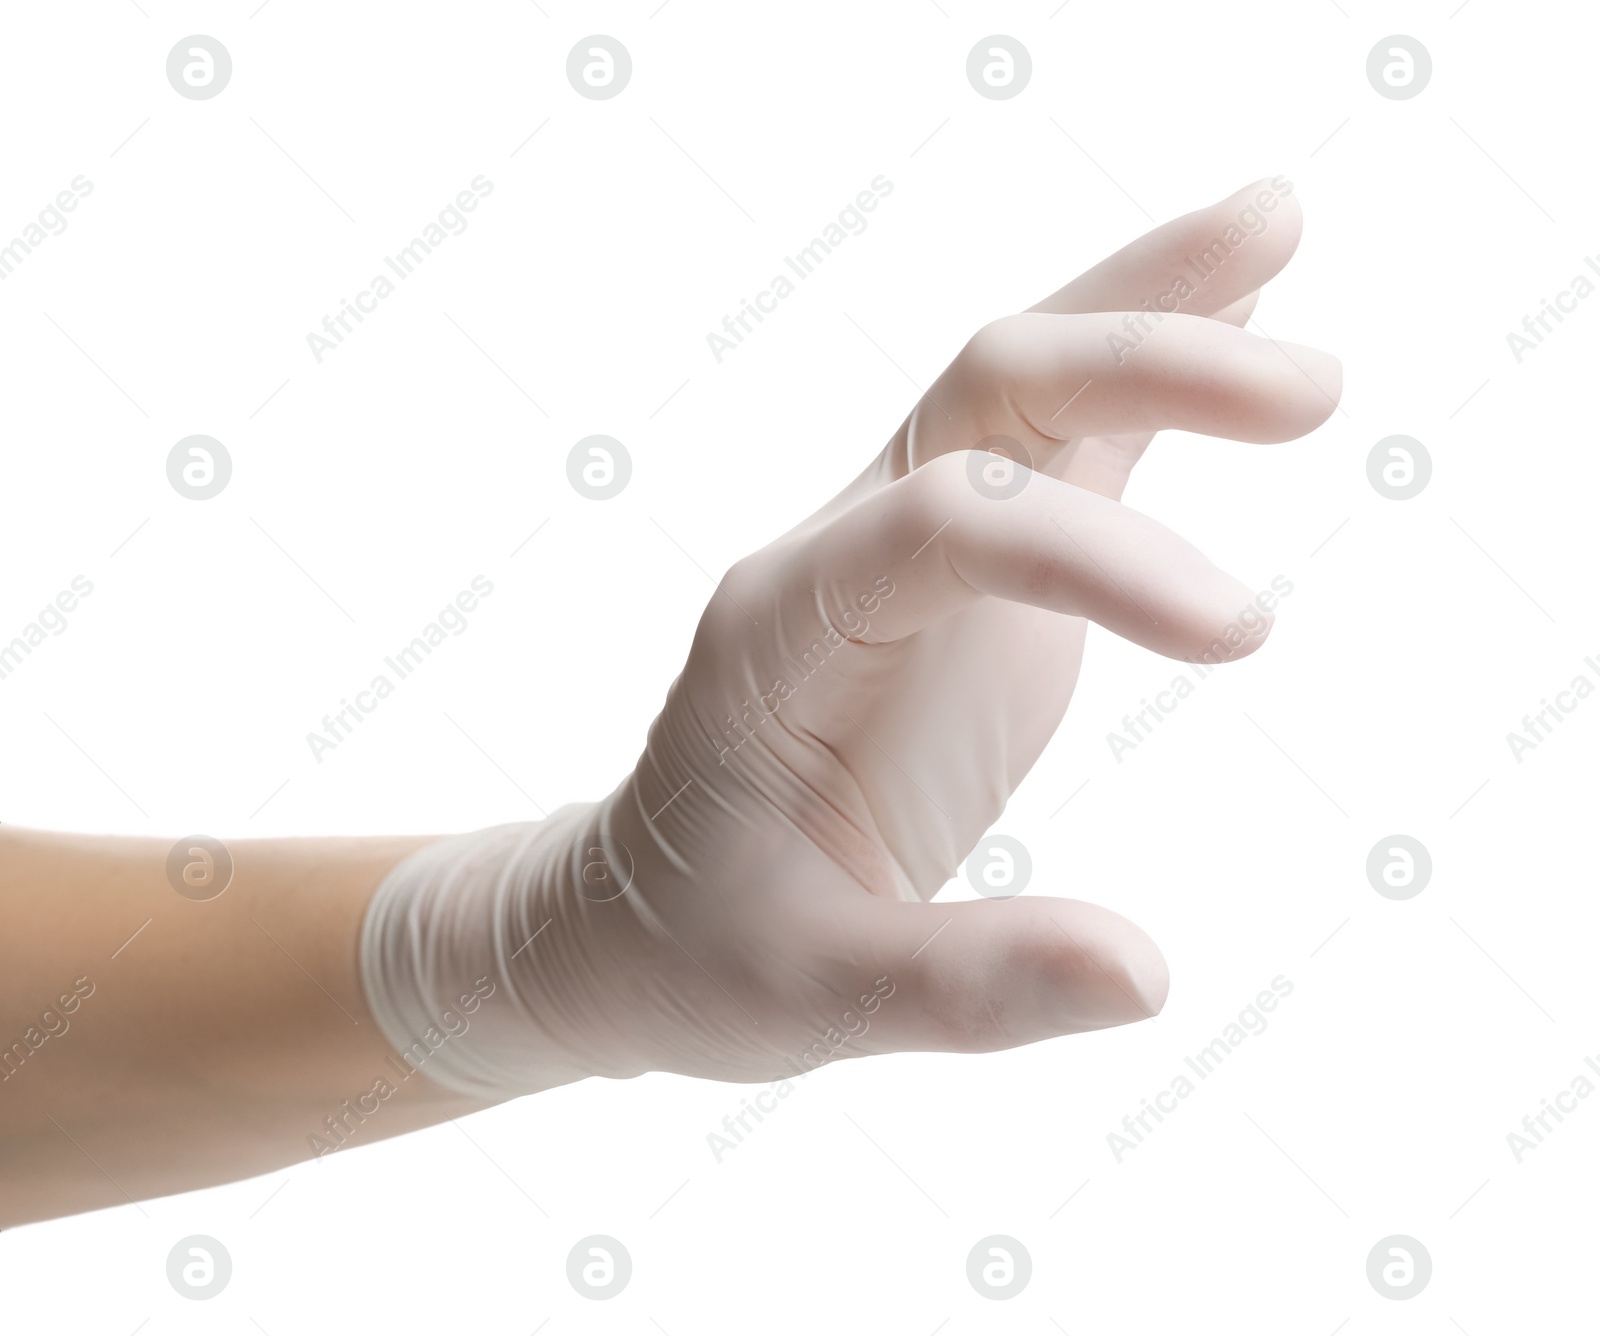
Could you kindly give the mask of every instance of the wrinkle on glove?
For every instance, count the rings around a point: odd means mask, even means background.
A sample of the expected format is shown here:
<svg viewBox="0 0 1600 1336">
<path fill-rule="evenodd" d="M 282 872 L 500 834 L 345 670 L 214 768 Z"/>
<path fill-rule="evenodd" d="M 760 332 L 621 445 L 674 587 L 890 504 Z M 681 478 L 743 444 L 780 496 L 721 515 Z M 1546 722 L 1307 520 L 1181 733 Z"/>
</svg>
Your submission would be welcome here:
<svg viewBox="0 0 1600 1336">
<path fill-rule="evenodd" d="M 1037 894 L 931 902 L 977 848 L 1058 727 L 1077 684 L 1089 623 L 1170 659 L 1221 665 L 1257 651 L 1273 626 L 1273 598 L 1226 573 L 1178 534 L 1121 502 L 1123 487 L 1160 428 L 1266 444 L 1301 437 L 1328 419 L 1343 388 L 1338 360 L 1311 347 L 1260 338 L 1240 328 L 1300 242 L 1302 220 L 1291 182 L 1275 176 L 1156 229 L 1029 310 L 991 322 L 972 336 L 874 461 L 818 512 L 726 571 L 634 769 L 604 801 L 562 808 L 550 818 L 441 839 L 398 864 L 375 893 L 362 933 L 362 985 L 383 1034 L 403 1053 L 450 1028 L 475 993 L 483 1003 L 425 1057 L 421 1069 L 446 1088 L 493 1101 L 597 1075 L 623 1078 L 654 1070 L 736 1081 L 783 1079 L 834 1060 L 899 1051 L 986 1052 L 1141 1019 L 1159 1011 L 1169 987 L 1166 966 L 1150 937 L 1109 908 Z M 1216 527 L 1243 523 L 1219 478 Z"/>
</svg>

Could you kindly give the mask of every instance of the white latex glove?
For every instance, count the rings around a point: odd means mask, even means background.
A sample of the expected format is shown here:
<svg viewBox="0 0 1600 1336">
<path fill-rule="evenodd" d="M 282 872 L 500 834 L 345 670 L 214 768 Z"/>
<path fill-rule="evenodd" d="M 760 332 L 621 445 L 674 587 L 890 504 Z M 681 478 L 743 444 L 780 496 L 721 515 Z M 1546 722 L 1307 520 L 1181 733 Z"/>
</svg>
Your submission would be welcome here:
<svg viewBox="0 0 1600 1336">
<path fill-rule="evenodd" d="M 1171 531 L 1117 502 L 1130 469 L 1161 426 L 1255 442 L 1287 441 L 1321 425 L 1337 403 L 1342 373 L 1333 356 L 1243 333 L 1257 290 L 1287 262 L 1300 237 L 1299 205 L 1278 177 L 1154 230 L 1028 311 L 993 322 L 972 338 L 869 467 L 815 516 L 727 571 L 634 771 L 602 802 L 437 843 L 392 872 L 369 910 L 362 947 L 365 989 L 387 1037 L 402 1049 L 490 982 L 495 992 L 423 1070 L 459 1091 L 495 1100 L 595 1074 L 621 1077 L 656 1069 L 736 1081 L 774 1080 L 827 1059 L 898 1050 L 984 1051 L 1145 1018 L 1163 1006 L 1169 980 L 1160 952 L 1142 931 L 1107 908 L 1039 896 L 929 904 L 998 815 L 1061 721 L 1078 676 L 1087 619 L 1172 659 L 1219 661 L 1253 652 L 1269 628 L 1250 591 Z M 1019 443 L 1033 469 L 1010 470 L 990 449 Z"/>
</svg>

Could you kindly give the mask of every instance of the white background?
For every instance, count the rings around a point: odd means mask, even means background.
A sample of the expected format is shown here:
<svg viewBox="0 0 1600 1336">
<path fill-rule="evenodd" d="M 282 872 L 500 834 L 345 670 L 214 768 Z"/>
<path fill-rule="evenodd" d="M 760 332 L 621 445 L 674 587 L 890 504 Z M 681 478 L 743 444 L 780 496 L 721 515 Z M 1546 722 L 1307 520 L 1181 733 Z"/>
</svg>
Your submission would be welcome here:
<svg viewBox="0 0 1600 1336">
<path fill-rule="evenodd" d="M 633 761 L 717 573 L 806 514 L 855 474 L 977 325 L 1030 303 L 1151 225 L 1277 171 L 1292 179 L 1308 220 L 1299 255 L 1260 303 L 1258 329 L 1342 356 L 1344 405 L 1312 438 L 1271 449 L 1172 435 L 1153 447 L 1127 496 L 1257 588 L 1291 579 L 1269 647 L 1208 681 L 1120 764 L 1105 739 L 1176 667 L 1096 631 L 1069 720 L 1003 819 L 1034 856 L 1033 892 L 1102 900 L 1148 928 L 1172 964 L 1172 998 L 1155 1022 L 983 1058 L 911 1056 L 827 1068 L 719 1164 L 705 1140 L 748 1090 L 663 1076 L 558 1090 L 430 1131 L 240 1184 L 0 1235 L 7 1330 L 65 1332 L 656 1332 L 1159 1332 L 1516 1332 L 1590 1321 L 1600 1099 L 1590 1099 L 1519 1164 L 1505 1138 L 1599 1054 L 1591 831 L 1598 697 L 1518 764 L 1505 735 L 1600 653 L 1594 597 L 1592 382 L 1600 303 L 1583 306 L 1519 366 L 1505 339 L 1600 246 L 1592 157 L 1594 16 L 1578 6 L 1339 1 L 805 4 L 346 4 L 101 2 L 7 7 L 0 63 L 6 131 L 0 238 L 12 237 L 79 173 L 94 191 L 0 286 L 4 487 L 0 494 L 0 640 L 82 574 L 95 592 L 0 688 L 0 817 L 23 826 L 217 836 L 469 829 L 604 795 Z M 469 626 L 319 765 L 304 737 L 477 574 L 495 585 Z M 305 338 L 479 173 L 494 184 L 469 223 L 319 365 Z M 879 173 L 895 187 L 869 221 L 719 366 L 704 339 Z M 1294 991 L 1258 1033 L 1119 1164 L 1106 1138 L 1279 974 Z M 585 1301 L 565 1281 L 567 1249 L 592 1232 L 624 1240 L 635 1276 L 616 1300 Z M 592 432 L 622 439 L 635 462 L 628 490 L 597 504 L 568 486 L 566 451 Z M 1033 82 L 1013 101 L 985 101 L 965 81 L 968 49 L 996 31 L 1029 47 Z M 163 1269 L 173 1242 L 203 1232 L 226 1243 L 234 1279 L 206 1304 L 175 1295 Z M 224 42 L 235 72 L 214 101 L 185 101 L 165 81 L 166 52 L 192 32 Z M 1035 1277 L 1011 1302 L 980 1298 L 964 1274 L 973 1242 L 1003 1232 L 1027 1245 Z M 563 73 L 568 49 L 593 32 L 626 44 L 634 77 L 614 101 L 581 99 Z M 215 500 L 187 501 L 166 482 L 166 452 L 194 432 L 225 442 L 235 474 Z M 1385 500 L 1366 480 L 1367 451 L 1392 432 L 1423 440 L 1435 475 L 1416 500 Z M 1417 99 L 1386 101 L 1366 82 L 1367 51 L 1394 32 L 1426 44 L 1435 74 Z M 1395 832 L 1427 845 L 1435 873 L 1416 899 L 1381 899 L 1365 878 L 1368 850 Z M 1426 1244 L 1434 1279 L 1415 1300 L 1384 1299 L 1364 1274 L 1372 1244 L 1400 1232 Z"/>
</svg>

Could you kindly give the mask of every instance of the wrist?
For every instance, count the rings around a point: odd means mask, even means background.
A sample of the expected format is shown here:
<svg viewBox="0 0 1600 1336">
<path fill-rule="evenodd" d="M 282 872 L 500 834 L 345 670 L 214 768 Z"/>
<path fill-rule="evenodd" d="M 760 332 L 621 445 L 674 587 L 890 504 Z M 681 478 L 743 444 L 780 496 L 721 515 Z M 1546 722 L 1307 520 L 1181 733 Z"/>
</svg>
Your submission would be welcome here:
<svg viewBox="0 0 1600 1336">
<path fill-rule="evenodd" d="M 562 807 L 542 821 L 507 824 L 442 838 L 412 853 L 389 871 L 366 909 L 359 946 L 362 984 L 372 1016 L 399 1057 L 444 1087 L 481 1100 L 500 1101 L 600 1074 L 583 1032 L 581 1000 L 584 952 L 572 950 L 571 907 L 580 896 L 587 849 L 599 846 L 600 804 L 575 804 Z"/>
</svg>

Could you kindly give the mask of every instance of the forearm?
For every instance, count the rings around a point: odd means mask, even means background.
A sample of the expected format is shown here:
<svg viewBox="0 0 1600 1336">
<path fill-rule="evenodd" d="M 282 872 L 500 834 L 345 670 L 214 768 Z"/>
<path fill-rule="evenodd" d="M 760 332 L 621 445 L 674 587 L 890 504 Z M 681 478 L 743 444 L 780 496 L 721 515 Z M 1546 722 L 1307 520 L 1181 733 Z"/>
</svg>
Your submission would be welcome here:
<svg viewBox="0 0 1600 1336">
<path fill-rule="evenodd" d="M 457 1095 L 427 1078 L 425 1064 L 400 1061 L 369 1013 L 359 973 L 358 946 L 366 906 L 384 875 L 431 836 L 230 841 L 232 880 L 214 899 L 186 899 L 167 880 L 168 842 L 147 839 L 71 836 L 0 827 L 0 1181 L 0 1227 L 235 1180 L 309 1158 L 322 1150 L 393 1136 L 486 1106 L 487 1101 Z M 379 1080 L 392 1093 L 372 1097 Z"/>
</svg>

